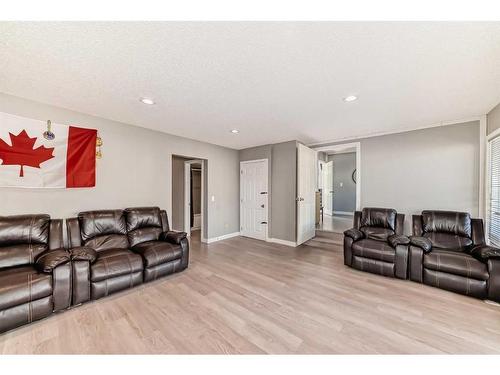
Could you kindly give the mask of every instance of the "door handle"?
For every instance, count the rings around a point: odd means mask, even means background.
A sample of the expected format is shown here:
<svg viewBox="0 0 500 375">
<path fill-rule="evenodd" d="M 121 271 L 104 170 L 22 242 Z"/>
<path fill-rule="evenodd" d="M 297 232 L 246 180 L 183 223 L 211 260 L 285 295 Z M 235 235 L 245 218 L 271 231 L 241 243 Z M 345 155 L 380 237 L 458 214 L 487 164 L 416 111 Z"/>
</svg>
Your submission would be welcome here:
<svg viewBox="0 0 500 375">
<path fill-rule="evenodd" d="M 263 204 L 259 207 L 264 208 L 266 206 Z"/>
<path fill-rule="evenodd" d="M 264 221 L 259 224 L 269 224 L 265 221 Z"/>
</svg>

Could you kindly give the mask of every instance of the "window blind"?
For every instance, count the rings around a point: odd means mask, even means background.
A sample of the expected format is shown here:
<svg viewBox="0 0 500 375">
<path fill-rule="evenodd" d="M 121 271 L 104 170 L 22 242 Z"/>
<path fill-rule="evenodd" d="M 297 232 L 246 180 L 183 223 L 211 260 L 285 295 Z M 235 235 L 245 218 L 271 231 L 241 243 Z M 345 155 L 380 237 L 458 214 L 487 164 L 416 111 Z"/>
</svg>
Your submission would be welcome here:
<svg viewBox="0 0 500 375">
<path fill-rule="evenodd" d="M 489 213 L 488 218 L 489 240 L 491 245 L 500 247 L 500 137 L 496 137 L 490 141 L 490 158 L 489 162 L 490 170 L 490 192 Z"/>
</svg>

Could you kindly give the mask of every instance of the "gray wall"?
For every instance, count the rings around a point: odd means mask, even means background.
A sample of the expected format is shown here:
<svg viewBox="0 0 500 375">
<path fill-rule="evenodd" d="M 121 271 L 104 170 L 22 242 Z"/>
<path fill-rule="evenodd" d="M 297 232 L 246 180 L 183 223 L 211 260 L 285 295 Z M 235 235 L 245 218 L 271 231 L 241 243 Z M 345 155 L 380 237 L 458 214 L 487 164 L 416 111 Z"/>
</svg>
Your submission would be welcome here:
<svg viewBox="0 0 500 375">
<path fill-rule="evenodd" d="M 0 111 L 22 116 L 43 120 L 50 119 L 54 122 L 98 129 L 100 135 L 103 139 L 103 158 L 97 162 L 97 187 L 89 189 L 28 189 L 0 188 L 0 215 L 43 212 L 50 214 L 54 217 L 63 218 L 76 215 L 79 211 L 96 209 L 121 208 L 132 206 L 153 205 L 166 208 L 170 218 L 172 214 L 172 154 L 194 157 L 207 160 L 208 172 L 206 179 L 208 197 L 215 196 L 215 203 L 209 199 L 205 200 L 208 218 L 208 224 L 205 229 L 208 239 L 239 231 L 239 162 L 238 151 L 117 122 L 27 100 L 0 93 Z"/>
<path fill-rule="evenodd" d="M 290 141 L 277 144 L 261 146 L 240 150 L 240 161 L 256 160 L 261 159 L 268 159 L 268 186 L 270 193 L 268 204 L 269 219 L 268 230 L 269 237 L 288 241 L 296 242 L 296 158 L 297 141 Z"/>
<path fill-rule="evenodd" d="M 272 156 L 272 187 L 273 204 L 272 215 L 272 237 L 278 239 L 295 242 L 296 240 L 296 208 L 297 186 L 297 141 L 291 141 L 273 145 Z"/>
<path fill-rule="evenodd" d="M 354 212 L 356 208 L 356 185 L 352 179 L 352 174 L 356 166 L 356 153 L 344 153 L 340 154 L 331 155 L 329 159 L 333 161 L 333 211 L 350 212 Z"/>
<path fill-rule="evenodd" d="M 497 106 L 490 111 L 487 115 L 487 134 L 491 134 L 495 130 L 500 128 L 500 104 L 497 105 Z"/>
<path fill-rule="evenodd" d="M 393 207 L 398 211 L 406 214 L 406 232 L 410 232 L 411 215 L 418 213 L 424 209 L 445 209 L 471 212 L 474 216 L 478 216 L 479 185 L 479 121 L 466 123 L 356 140 L 361 143 L 361 206 Z"/>
</svg>

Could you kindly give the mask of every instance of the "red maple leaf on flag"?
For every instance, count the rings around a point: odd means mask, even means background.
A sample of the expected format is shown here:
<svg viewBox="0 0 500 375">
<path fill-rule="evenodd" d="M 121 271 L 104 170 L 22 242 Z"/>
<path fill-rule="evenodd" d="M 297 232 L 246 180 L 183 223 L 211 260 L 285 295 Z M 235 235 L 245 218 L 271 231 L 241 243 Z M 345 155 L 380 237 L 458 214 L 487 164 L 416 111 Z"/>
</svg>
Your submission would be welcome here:
<svg viewBox="0 0 500 375">
<path fill-rule="evenodd" d="M 12 145 L 8 145 L 4 140 L 0 138 L 0 158 L 2 161 L 2 165 L 20 165 L 20 177 L 24 176 L 23 166 L 27 166 L 36 168 L 40 168 L 40 164 L 54 157 L 53 152 L 54 148 L 47 148 L 43 146 L 33 149 L 35 143 L 38 138 L 30 138 L 26 131 L 27 130 L 22 130 L 17 136 L 9 132 Z"/>
</svg>

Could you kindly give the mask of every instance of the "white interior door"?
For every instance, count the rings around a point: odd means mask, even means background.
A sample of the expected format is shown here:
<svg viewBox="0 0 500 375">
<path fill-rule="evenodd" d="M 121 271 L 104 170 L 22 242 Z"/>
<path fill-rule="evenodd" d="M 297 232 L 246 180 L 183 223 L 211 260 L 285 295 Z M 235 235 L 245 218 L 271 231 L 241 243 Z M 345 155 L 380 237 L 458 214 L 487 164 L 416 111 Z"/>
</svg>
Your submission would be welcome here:
<svg viewBox="0 0 500 375">
<path fill-rule="evenodd" d="M 325 163 L 324 168 L 325 173 L 324 186 L 324 203 L 323 201 L 324 206 L 325 214 L 329 215 L 333 215 L 333 161 L 328 161 L 330 162 Z"/>
<path fill-rule="evenodd" d="M 263 240 L 267 240 L 268 208 L 268 161 L 266 159 L 240 163 L 240 231 L 242 236 Z"/>
<path fill-rule="evenodd" d="M 297 245 L 301 244 L 315 236 L 315 190 L 316 178 L 315 180 L 317 152 L 301 144 L 298 145 L 297 164 Z"/>
</svg>

